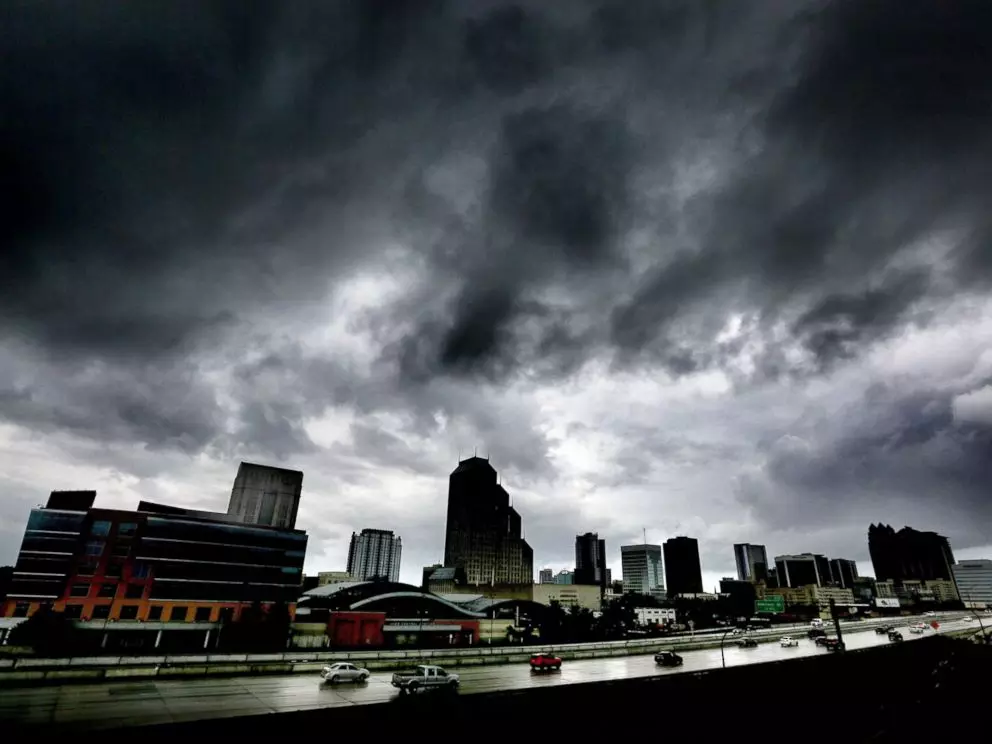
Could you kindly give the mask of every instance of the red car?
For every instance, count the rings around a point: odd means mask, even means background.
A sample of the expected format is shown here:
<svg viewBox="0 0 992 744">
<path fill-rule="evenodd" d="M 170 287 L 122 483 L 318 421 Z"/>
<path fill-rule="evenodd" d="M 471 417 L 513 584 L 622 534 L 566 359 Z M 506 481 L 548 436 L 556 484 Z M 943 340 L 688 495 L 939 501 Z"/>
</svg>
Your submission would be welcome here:
<svg viewBox="0 0 992 744">
<path fill-rule="evenodd" d="M 537 671 L 549 669 L 556 670 L 560 669 L 562 662 L 561 658 L 545 653 L 532 654 L 529 662 L 532 671 Z"/>
</svg>

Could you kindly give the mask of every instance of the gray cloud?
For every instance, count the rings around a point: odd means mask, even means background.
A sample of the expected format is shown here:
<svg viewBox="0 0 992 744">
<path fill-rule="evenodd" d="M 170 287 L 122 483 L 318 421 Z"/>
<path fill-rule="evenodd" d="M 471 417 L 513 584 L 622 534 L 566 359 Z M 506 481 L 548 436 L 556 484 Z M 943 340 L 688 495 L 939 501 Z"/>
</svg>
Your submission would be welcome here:
<svg viewBox="0 0 992 744">
<path fill-rule="evenodd" d="M 19 3 L 6 12 L 0 71 L 0 212 L 8 248 L 0 256 L 0 419 L 15 430 L 50 439 L 53 458 L 93 458 L 101 467 L 149 481 L 162 475 L 146 454 L 231 460 L 244 456 L 307 463 L 328 492 L 356 486 L 382 470 L 442 482 L 458 447 L 482 446 L 530 502 L 533 539 L 555 556 L 569 551 L 556 531 L 598 529 L 618 541 L 637 531 L 615 513 L 590 526 L 571 487 L 640 494 L 635 504 L 659 523 L 674 510 L 667 494 L 699 502 L 696 528 L 717 561 L 728 498 L 750 514 L 746 527 L 798 542 L 812 532 L 836 542 L 838 525 L 887 518 L 886 509 L 930 519 L 936 493 L 949 507 L 938 526 L 974 543 L 990 522 L 981 491 L 990 443 L 980 391 L 987 380 L 936 369 L 927 380 L 884 379 L 871 356 L 982 299 L 992 268 L 990 58 L 983 34 L 991 19 L 985 3 L 660 1 L 490 2 L 352 0 L 333 3 L 150 2 L 141 7 L 82 2 L 68 15 L 51 3 Z M 578 440 L 612 436 L 611 462 L 573 479 L 560 452 L 570 442 L 547 423 L 549 399 L 598 375 L 621 380 L 646 398 L 635 405 L 617 388 L 618 411 L 585 410 L 579 397 L 561 424 Z M 394 280 L 390 290 L 331 317 L 326 306 L 358 277 Z M 341 442 L 321 445 L 317 422 L 340 418 Z M 351 525 L 342 517 L 319 540 L 335 546 Z M 691 391 L 718 372 L 730 385 L 716 393 Z M 412 532 L 426 539 L 437 526 L 404 513 Z"/>
</svg>

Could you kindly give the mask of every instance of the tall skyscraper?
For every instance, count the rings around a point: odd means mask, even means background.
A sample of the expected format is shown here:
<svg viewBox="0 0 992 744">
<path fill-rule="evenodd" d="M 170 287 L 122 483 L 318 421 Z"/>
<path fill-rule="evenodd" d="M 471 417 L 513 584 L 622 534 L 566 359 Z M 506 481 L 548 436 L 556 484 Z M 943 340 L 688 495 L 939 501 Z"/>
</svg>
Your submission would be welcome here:
<svg viewBox="0 0 992 744">
<path fill-rule="evenodd" d="M 749 581 L 753 583 L 761 581 L 767 581 L 769 567 L 765 545 L 749 544 L 734 544 L 734 550 L 738 579 L 742 581 Z"/>
<path fill-rule="evenodd" d="M 624 593 L 649 594 L 654 591 L 658 591 L 664 588 L 662 549 L 660 545 L 648 544 L 621 546 L 621 555 Z"/>
<path fill-rule="evenodd" d="M 242 462 L 240 466 L 234 483 L 227 513 L 242 523 L 288 528 L 295 528 L 302 487 L 303 472 Z"/>
<path fill-rule="evenodd" d="M 395 536 L 392 531 L 366 528 L 360 534 L 352 533 L 347 566 L 347 572 L 356 581 L 387 580 L 398 583 L 402 549 L 401 537 Z"/>
<path fill-rule="evenodd" d="M 675 595 L 682 594 L 697 594 L 703 592 L 701 569 L 697 539 L 681 536 L 668 539 L 663 546 L 665 572 L 669 594 Z"/>
<path fill-rule="evenodd" d="M 775 563 L 779 587 L 795 588 L 812 585 L 819 586 L 825 586 L 833 583 L 829 562 L 825 556 L 819 554 L 803 553 L 804 554 L 775 556 Z"/>
<path fill-rule="evenodd" d="M 838 558 L 829 560 L 832 581 L 841 587 L 853 589 L 859 576 L 856 561 L 847 559 L 843 559 Z"/>
<path fill-rule="evenodd" d="M 554 576 L 553 572 L 551 568 L 544 568 L 539 571 L 539 583 L 544 584 L 549 584 L 554 583 Z"/>
<path fill-rule="evenodd" d="M 599 585 L 604 591 L 607 584 L 607 573 L 605 540 L 599 539 L 597 533 L 586 533 L 576 537 L 575 546 L 575 558 L 576 562 L 574 580 L 574 584 Z"/>
<path fill-rule="evenodd" d="M 509 493 L 498 483 L 497 474 L 487 459 L 472 457 L 460 462 L 449 478 L 449 487 L 444 562 L 446 567 L 461 568 L 468 584 L 533 584 L 533 555 L 531 547 L 521 536 L 521 517 L 510 504 Z"/>
<path fill-rule="evenodd" d="M 868 533 L 869 550 L 877 581 L 891 580 L 897 582 L 908 580 L 954 580 L 952 567 L 955 562 L 952 550 L 946 537 L 933 532 L 921 532 L 906 526 L 897 532 L 891 526 L 883 524 L 871 524 Z"/>
</svg>

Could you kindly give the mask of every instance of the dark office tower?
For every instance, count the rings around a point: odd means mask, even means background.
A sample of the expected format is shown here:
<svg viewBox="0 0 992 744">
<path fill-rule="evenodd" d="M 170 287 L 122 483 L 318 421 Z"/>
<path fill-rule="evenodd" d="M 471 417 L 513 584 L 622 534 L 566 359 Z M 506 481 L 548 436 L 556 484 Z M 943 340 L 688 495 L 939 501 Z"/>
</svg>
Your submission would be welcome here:
<svg viewBox="0 0 992 744">
<path fill-rule="evenodd" d="M 666 580 L 669 595 L 690 594 L 697 594 L 703 592 L 700 562 L 697 539 L 679 536 L 668 540 L 663 544 L 664 561 Z"/>
<path fill-rule="evenodd" d="M 906 526 L 897 532 L 891 526 L 883 524 L 871 524 L 868 532 L 869 550 L 877 580 L 892 580 L 898 582 L 909 580 L 940 580 L 953 581 L 952 567 L 955 560 L 947 538 L 933 532 L 921 532 Z"/>
<path fill-rule="evenodd" d="M 734 544 L 735 561 L 737 568 L 738 579 L 742 581 L 749 581 L 753 583 L 761 581 L 767 581 L 769 568 L 766 550 L 764 545 L 741 544 Z"/>
<path fill-rule="evenodd" d="M 574 584 L 597 585 L 605 590 L 607 579 L 605 540 L 599 539 L 597 533 L 587 533 L 576 537 L 575 546 L 575 563 Z"/>
<path fill-rule="evenodd" d="M 833 582 L 843 588 L 853 589 L 859 576 L 856 562 L 848 559 L 831 559 L 830 566 Z"/>
<path fill-rule="evenodd" d="M 473 457 L 462 461 L 450 475 L 444 561 L 445 567 L 461 569 L 468 584 L 533 584 L 533 550 L 522 537 L 520 516 L 510 504 L 509 493 L 497 482 L 497 474 L 486 458 Z"/>
<path fill-rule="evenodd" d="M 824 555 L 805 553 L 805 554 L 777 556 L 775 558 L 776 573 L 779 586 L 796 588 L 810 585 L 821 586 L 826 586 L 833 583 L 831 575 L 829 562 Z"/>
</svg>

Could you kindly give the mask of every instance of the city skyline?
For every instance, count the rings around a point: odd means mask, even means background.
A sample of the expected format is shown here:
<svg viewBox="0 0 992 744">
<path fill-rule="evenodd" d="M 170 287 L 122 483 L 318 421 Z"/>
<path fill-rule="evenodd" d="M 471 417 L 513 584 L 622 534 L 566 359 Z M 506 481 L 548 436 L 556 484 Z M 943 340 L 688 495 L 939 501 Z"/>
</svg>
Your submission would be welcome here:
<svg viewBox="0 0 992 744">
<path fill-rule="evenodd" d="M 342 569 L 351 532 L 376 524 L 404 536 L 403 579 L 443 559 L 446 480 L 454 462 L 476 450 L 496 463 L 539 565 L 572 565 L 574 536 L 593 531 L 606 541 L 608 566 L 619 577 L 619 546 L 689 534 L 698 540 L 705 589 L 736 573 L 731 544 L 766 544 L 770 555 L 812 552 L 851 559 L 871 574 L 864 526 L 881 521 L 946 534 L 960 559 L 992 556 L 989 448 L 992 437 L 992 261 L 988 261 L 992 122 L 985 107 L 985 4 L 923 2 L 910 14 L 897 2 L 515 2 L 484 3 L 341 3 L 267 3 L 249 13 L 230 13 L 205 3 L 163 4 L 137 18 L 128 3 L 79 14 L 48 13 L 36 3 L 9 3 L 1 145 L 9 188 L 2 205 L 7 245 L 0 267 L 0 564 L 12 563 L 27 515 L 53 489 L 95 488 L 109 509 L 145 501 L 222 512 L 231 494 L 232 462 L 263 462 L 307 474 L 296 523 L 310 534 L 307 571 Z"/>
</svg>

